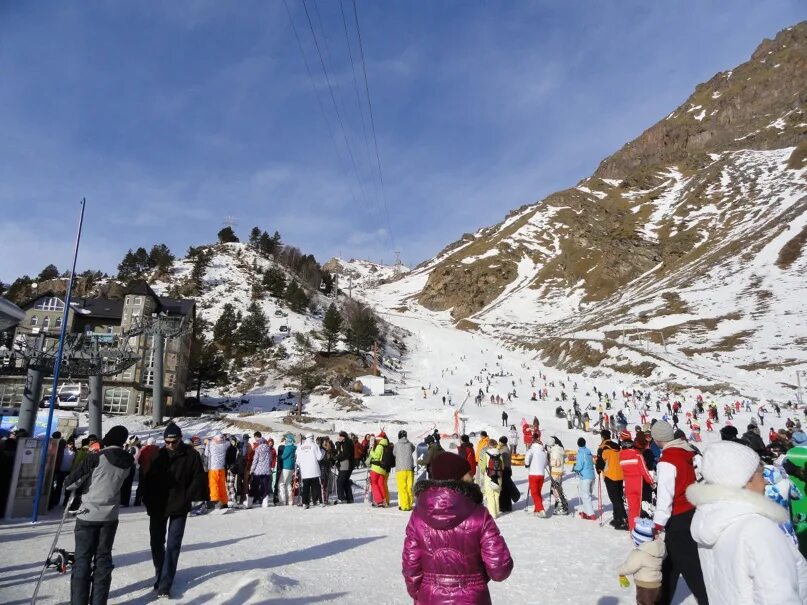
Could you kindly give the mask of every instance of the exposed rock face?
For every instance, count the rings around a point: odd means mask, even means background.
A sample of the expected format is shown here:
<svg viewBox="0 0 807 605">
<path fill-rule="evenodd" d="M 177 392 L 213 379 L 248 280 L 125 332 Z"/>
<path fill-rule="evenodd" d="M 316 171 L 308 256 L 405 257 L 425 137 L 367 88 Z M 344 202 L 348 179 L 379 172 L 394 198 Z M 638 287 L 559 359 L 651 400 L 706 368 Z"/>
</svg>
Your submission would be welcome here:
<svg viewBox="0 0 807 605">
<path fill-rule="evenodd" d="M 794 318 L 807 317 L 807 104 L 807 25 L 805 21 L 762 43 L 749 61 L 700 85 L 684 104 L 600 164 L 595 174 L 569 189 L 513 211 L 499 224 L 462 237 L 403 279 L 418 287 L 417 302 L 430 310 L 450 312 L 457 325 L 540 350 L 547 362 L 569 369 L 598 366 L 659 381 L 663 365 L 666 383 L 705 378 L 712 384 L 777 384 L 792 388 L 793 370 L 807 366 L 807 323 Z"/>
<path fill-rule="evenodd" d="M 768 178 L 755 163 L 753 173 L 738 175 L 744 182 L 725 182 L 740 167 L 741 155 L 731 155 L 730 151 L 795 149 L 790 154 L 788 168 L 798 170 L 807 163 L 807 21 L 779 33 L 774 40 L 764 40 L 748 62 L 701 85 L 682 106 L 601 163 L 595 174 L 575 188 L 550 195 L 541 202 L 515 210 L 502 222 L 448 245 L 435 260 L 420 267 L 429 269 L 428 280 L 418 299 L 426 308 L 439 311 L 449 310 L 456 321 L 498 305 L 516 287 L 538 290 L 538 299 L 554 298 L 575 291 L 576 303 L 590 303 L 606 300 L 623 286 L 659 266 L 669 273 L 696 256 L 706 255 L 723 234 L 719 224 L 704 242 L 702 214 L 719 198 L 722 208 L 750 209 L 748 195 L 758 189 L 759 178 Z"/>
</svg>

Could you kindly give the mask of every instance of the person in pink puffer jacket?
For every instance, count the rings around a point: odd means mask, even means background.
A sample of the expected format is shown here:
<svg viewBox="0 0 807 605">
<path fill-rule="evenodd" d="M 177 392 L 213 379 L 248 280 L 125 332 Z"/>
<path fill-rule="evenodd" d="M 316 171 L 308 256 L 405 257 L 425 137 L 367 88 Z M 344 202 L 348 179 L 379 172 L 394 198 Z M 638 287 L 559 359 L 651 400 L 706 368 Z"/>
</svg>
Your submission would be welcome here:
<svg viewBox="0 0 807 605">
<path fill-rule="evenodd" d="M 513 561 L 506 543 L 501 535 L 494 519 L 483 505 L 481 488 L 473 482 L 467 460 L 451 452 L 444 452 L 437 455 L 431 463 L 431 479 L 419 482 L 415 485 L 416 505 L 407 526 L 402 555 L 402 571 L 408 592 L 417 605 L 490 605 L 491 599 L 487 584 L 490 580 L 505 581 L 513 570 Z"/>
</svg>

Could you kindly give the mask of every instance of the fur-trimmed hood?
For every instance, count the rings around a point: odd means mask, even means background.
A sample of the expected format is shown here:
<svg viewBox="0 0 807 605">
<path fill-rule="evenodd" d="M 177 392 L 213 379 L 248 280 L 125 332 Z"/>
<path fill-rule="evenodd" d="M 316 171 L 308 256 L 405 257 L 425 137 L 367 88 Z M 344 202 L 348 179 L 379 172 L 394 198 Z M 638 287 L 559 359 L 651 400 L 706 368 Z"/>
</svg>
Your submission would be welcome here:
<svg viewBox="0 0 807 605">
<path fill-rule="evenodd" d="M 696 542 L 705 546 L 714 545 L 725 530 L 736 523 L 742 523 L 755 516 L 761 516 L 777 524 L 788 521 L 788 514 L 786 510 L 763 495 L 744 489 L 739 489 L 704 483 L 696 483 L 688 487 L 686 493 L 687 499 L 696 506 L 697 512 L 692 522 L 691 533 Z"/>
<path fill-rule="evenodd" d="M 480 487 L 474 483 L 458 480 L 426 480 L 417 482 L 414 488 L 414 492 L 417 499 L 417 506 L 414 514 L 418 515 L 425 523 L 436 529 L 450 529 L 457 526 L 470 516 L 476 507 L 482 505 L 483 499 Z"/>
</svg>

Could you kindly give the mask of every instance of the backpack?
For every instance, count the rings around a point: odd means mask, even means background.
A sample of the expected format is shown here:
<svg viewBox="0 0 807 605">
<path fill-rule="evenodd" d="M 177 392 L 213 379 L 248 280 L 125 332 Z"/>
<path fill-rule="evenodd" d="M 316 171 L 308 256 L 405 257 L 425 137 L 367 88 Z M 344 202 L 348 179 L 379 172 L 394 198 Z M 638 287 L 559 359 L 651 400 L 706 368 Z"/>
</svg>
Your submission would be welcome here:
<svg viewBox="0 0 807 605">
<path fill-rule="evenodd" d="M 502 475 L 503 464 L 502 463 L 501 456 L 498 454 L 489 454 L 488 456 L 487 473 L 488 477 L 495 481 L 499 482 L 498 481 Z"/>
<path fill-rule="evenodd" d="M 395 458 L 392 445 L 388 444 L 383 447 L 383 451 L 381 459 L 378 465 L 388 472 L 392 469 L 395 464 Z"/>
</svg>

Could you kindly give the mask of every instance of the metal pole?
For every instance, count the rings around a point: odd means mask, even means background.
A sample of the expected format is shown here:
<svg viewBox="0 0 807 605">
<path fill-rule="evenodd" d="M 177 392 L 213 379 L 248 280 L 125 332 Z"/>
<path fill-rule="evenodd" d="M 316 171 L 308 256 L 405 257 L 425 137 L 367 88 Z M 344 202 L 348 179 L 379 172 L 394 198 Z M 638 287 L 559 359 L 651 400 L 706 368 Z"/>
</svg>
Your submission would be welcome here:
<svg viewBox="0 0 807 605">
<path fill-rule="evenodd" d="M 29 366 L 26 378 L 18 421 L 18 427 L 26 430 L 29 436 L 33 436 L 35 423 L 39 404 L 42 394 L 42 387 L 44 375 L 42 369 L 37 369 L 29 362 Z M 35 355 L 31 358 L 41 360 L 44 347 L 44 334 L 39 334 L 35 346 Z"/>
<path fill-rule="evenodd" d="M 153 334 L 152 338 L 153 356 L 154 354 L 153 365 L 152 406 L 152 426 L 156 426 L 162 423 L 163 419 L 163 365 L 164 343 L 164 337 L 162 333 L 162 321 L 159 317 L 157 320 L 157 329 Z"/>
<path fill-rule="evenodd" d="M 88 400 L 89 430 L 89 434 L 94 434 L 100 439 L 102 436 L 102 416 L 103 394 L 103 377 L 100 373 L 89 377 L 89 396 Z"/>
<path fill-rule="evenodd" d="M 32 523 L 36 523 L 38 519 L 39 505 L 43 487 L 46 467 L 48 443 L 50 438 L 59 378 L 60 373 L 69 313 L 77 260 L 86 202 L 84 197 L 80 203 L 81 208 L 77 233 L 75 243 L 72 267 L 66 293 L 58 346 L 54 366 L 54 373 L 50 398 L 46 431 L 43 443 L 43 449 L 41 453 L 32 517 Z"/>
</svg>

